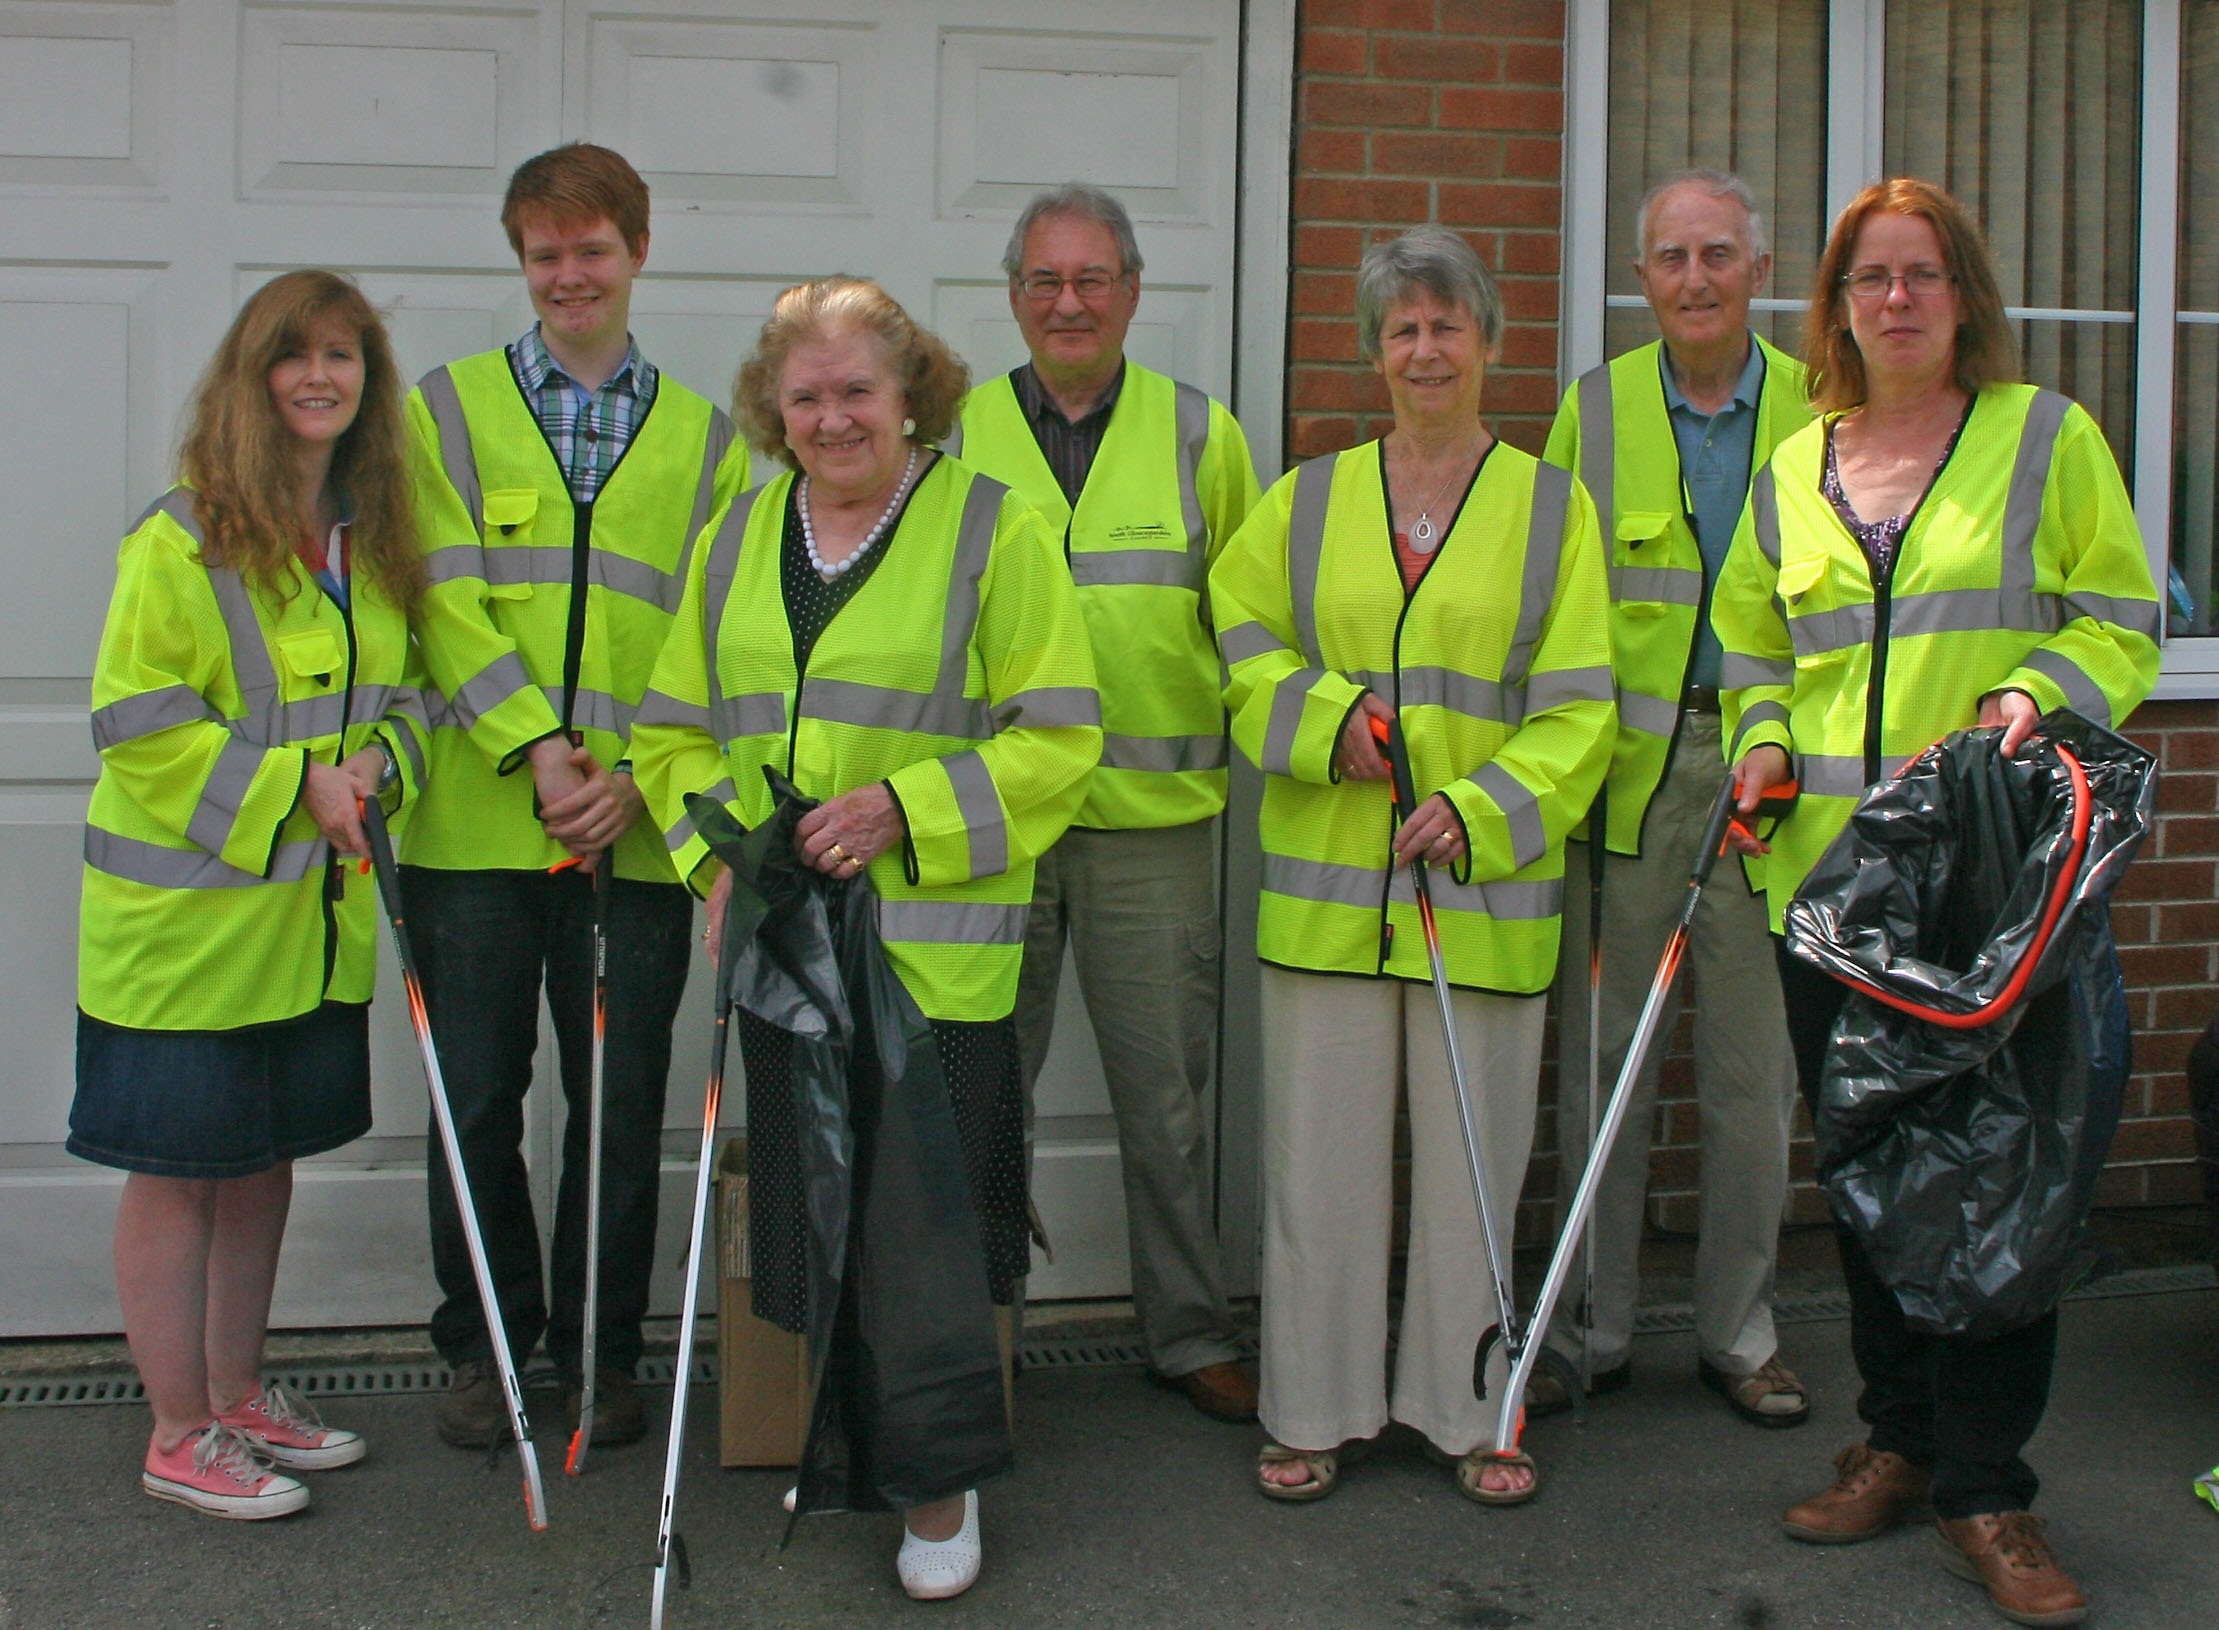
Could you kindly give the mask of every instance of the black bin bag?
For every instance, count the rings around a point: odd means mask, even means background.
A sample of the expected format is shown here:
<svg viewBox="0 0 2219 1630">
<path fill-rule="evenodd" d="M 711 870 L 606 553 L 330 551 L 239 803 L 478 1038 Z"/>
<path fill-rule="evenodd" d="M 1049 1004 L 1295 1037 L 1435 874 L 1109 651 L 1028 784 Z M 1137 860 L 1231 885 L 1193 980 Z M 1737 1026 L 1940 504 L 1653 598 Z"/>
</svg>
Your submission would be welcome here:
<svg viewBox="0 0 2219 1630">
<path fill-rule="evenodd" d="M 2157 767 L 2147 751 L 2067 710 L 2047 714 L 2018 758 L 2002 757 L 1999 728 L 1958 731 L 1869 791 L 1785 911 L 1789 952 L 1851 987 L 1830 1042 L 1816 1113 L 1818 1176 L 1836 1216 L 1851 1229 L 1916 1330 L 1986 1339 L 2040 1317 L 2097 1264 L 2085 1223 L 2131 1067 L 2126 995 L 2106 903 L 2152 821 Z"/>
<path fill-rule="evenodd" d="M 813 1384 L 811 1419 L 798 1477 L 797 1516 L 846 1509 L 903 1509 L 960 1492 L 1010 1468 L 1012 1455 L 985 1252 L 946 1080 L 932 1026 L 888 963 L 878 933 L 877 895 L 866 874 L 835 883 L 794 854 L 794 825 L 816 804 L 766 768 L 777 802 L 772 817 L 750 832 L 712 798 L 687 798 L 695 828 L 734 875 L 723 958 L 734 1005 L 772 1028 L 788 1047 L 806 1217 L 807 1337 Z"/>
</svg>

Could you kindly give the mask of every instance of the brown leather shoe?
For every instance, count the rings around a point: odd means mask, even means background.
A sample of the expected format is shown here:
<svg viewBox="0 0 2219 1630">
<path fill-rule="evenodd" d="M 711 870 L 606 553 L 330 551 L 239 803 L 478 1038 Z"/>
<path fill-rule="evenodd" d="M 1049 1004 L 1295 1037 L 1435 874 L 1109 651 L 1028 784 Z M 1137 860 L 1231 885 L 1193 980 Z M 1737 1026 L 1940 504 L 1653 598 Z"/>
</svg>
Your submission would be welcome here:
<svg viewBox="0 0 2219 1630">
<path fill-rule="evenodd" d="M 1151 1379 L 1160 1385 L 1183 1393 L 1197 1410 L 1210 1418 L 1230 1423 L 1246 1423 L 1256 1419 L 1258 1399 L 1257 1384 L 1237 1362 L 1220 1362 L 1174 1377 L 1151 1371 Z"/>
<path fill-rule="evenodd" d="M 1996 1610 L 2017 1625 L 2041 1627 L 2080 1625 L 2086 1615 L 2086 1599 L 2076 1583 L 2058 1566 L 2048 1544 L 2043 1519 L 2027 1511 L 2019 1510 L 1936 1520 L 1941 1562 L 1946 1571 L 1985 1587 Z"/>
<path fill-rule="evenodd" d="M 1827 1489 L 1790 1509 L 1782 1516 L 1782 1529 L 1791 1537 L 1810 1543 L 1828 1544 L 1854 1543 L 1876 1537 L 1897 1525 L 1927 1498 L 1932 1474 L 1892 1452 L 1872 1450 L 1867 1443 L 1847 1445 L 1836 1457 L 1837 1477 Z"/>
<path fill-rule="evenodd" d="M 434 1423 L 440 1438 L 454 1447 L 476 1450 L 492 1448 L 510 1441 L 512 1434 L 502 1385 L 495 1362 L 490 1357 L 467 1359 L 454 1366 L 449 1392 L 440 1402 Z"/>
<path fill-rule="evenodd" d="M 645 1434 L 644 1412 L 632 1371 L 599 1365 L 596 1370 L 595 1416 L 592 1447 L 620 1446 L 639 1441 Z M 564 1387 L 566 1433 L 575 1433 L 582 1407 L 583 1391 L 582 1382 L 565 1380 Z"/>
</svg>

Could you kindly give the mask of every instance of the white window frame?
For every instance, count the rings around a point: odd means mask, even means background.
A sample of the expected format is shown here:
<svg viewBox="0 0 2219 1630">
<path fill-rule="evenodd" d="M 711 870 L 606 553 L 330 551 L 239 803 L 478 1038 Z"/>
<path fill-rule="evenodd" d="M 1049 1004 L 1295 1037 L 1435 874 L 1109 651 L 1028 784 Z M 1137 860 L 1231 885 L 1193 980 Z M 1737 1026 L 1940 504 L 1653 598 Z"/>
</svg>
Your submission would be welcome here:
<svg viewBox="0 0 2219 1630">
<path fill-rule="evenodd" d="M 1641 304 L 1638 297 L 1605 294 L 1610 0 L 1570 0 L 1567 10 L 1562 299 L 1559 371 L 1566 382 L 1603 361 L 1605 310 Z M 2138 323 L 2134 453 L 2130 477 L 2138 519 L 2161 600 L 2168 599 L 2177 330 L 2182 324 L 2219 324 L 2219 312 L 2178 310 L 2176 231 L 2146 231 L 2140 247 L 2136 310 L 2123 311 L 2010 307 L 2007 314 L 2022 319 Z M 1825 197 L 1830 214 L 1882 171 L 1885 0 L 1830 0 Z M 2180 0 L 2144 0 L 2141 103 L 2140 219 L 2146 223 L 2177 223 L 2180 156 L 2180 67 L 2183 45 Z M 2167 636 L 2157 698 L 2219 698 L 2219 636 Z M 1753 303 L 1761 310 L 1795 311 L 1803 302 L 1767 298 Z"/>
</svg>

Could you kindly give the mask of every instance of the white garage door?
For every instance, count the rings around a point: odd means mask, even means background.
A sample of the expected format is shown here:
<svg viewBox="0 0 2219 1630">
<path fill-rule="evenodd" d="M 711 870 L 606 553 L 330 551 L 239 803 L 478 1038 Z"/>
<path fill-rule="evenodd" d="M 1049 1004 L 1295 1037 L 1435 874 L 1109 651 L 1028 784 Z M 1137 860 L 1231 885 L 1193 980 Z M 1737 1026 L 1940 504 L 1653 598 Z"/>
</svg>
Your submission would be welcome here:
<svg viewBox="0 0 2219 1630">
<path fill-rule="evenodd" d="M 528 154 L 582 136 L 625 150 L 654 187 L 654 246 L 635 304 L 635 333 L 657 363 L 719 402 L 775 291 L 799 277 L 841 269 L 875 276 L 946 334 L 982 374 L 1023 359 L 996 267 L 1012 216 L 1035 187 L 1075 177 L 1112 186 L 1139 218 L 1149 273 L 1133 354 L 1221 395 L 1229 394 L 1241 7 L 1237 0 L 732 0 L 577 0 L 458 5 L 0 0 L 0 494 L 0 891 L 0 1336 L 116 1329 L 108 1247 L 117 1178 L 61 1151 L 71 1090 L 75 927 L 82 817 L 95 766 L 85 717 L 87 682 L 120 531 L 163 484 L 179 406 L 241 298 L 277 270 L 310 263 L 351 269 L 391 313 L 408 371 L 508 340 L 530 317 L 495 215 L 506 173 Z M 397 1001 L 377 1011 L 373 1136 L 303 1168 L 274 1317 L 279 1325 L 408 1323 L 426 1316 L 432 1295 L 421 1209 L 424 1115 L 420 1077 Z M 1034 1276 L 1037 1296 L 1120 1295 L 1127 1285 L 1114 1136 L 1082 1016 L 1068 1005 L 1041 1106 L 1040 1200 L 1058 1240 L 1058 1263 Z M 672 1311 L 706 1052 L 706 1008 L 696 979 L 673 1071 L 657 1310 Z M 557 1094 L 541 1081 L 528 1134 L 536 1181 L 548 1186 Z"/>
</svg>

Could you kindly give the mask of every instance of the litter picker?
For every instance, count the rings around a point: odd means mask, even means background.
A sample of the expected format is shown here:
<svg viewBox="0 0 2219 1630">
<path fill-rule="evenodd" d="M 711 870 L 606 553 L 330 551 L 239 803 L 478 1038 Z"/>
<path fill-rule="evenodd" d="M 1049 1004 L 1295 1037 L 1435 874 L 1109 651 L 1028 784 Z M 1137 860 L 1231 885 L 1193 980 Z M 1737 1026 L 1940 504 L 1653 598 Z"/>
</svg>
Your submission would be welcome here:
<svg viewBox="0 0 2219 1630">
<path fill-rule="evenodd" d="M 1529 1365 L 1534 1354 L 1560 1372 L 1572 1397 L 1583 1398 L 1571 1365 L 1542 1341 L 1530 1340 L 1531 1332 L 1542 1325 L 1521 1326 L 1512 1287 L 1509 1252 L 1490 1197 L 1430 891 L 1426 864 L 1420 854 L 1408 862 L 1444 1034 L 1445 1045 L 1499 1320 L 1482 1336 L 1475 1358 L 1474 1385 L 1478 1398 L 1486 1399 L 1485 1366 L 1491 1346 L 1499 1339 L 1506 1347 L 1514 1366 Z M 1399 724 L 1373 718 L 1369 727 L 1391 772 L 1391 791 L 1399 828 L 1418 808 L 1407 749 Z M 1507 1440 L 1515 1452 L 1515 1436 Z"/>
<path fill-rule="evenodd" d="M 584 1469 L 593 1433 L 596 1399 L 598 1298 L 598 1261 L 600 1242 L 605 1090 L 605 1045 L 607 1022 L 607 945 L 606 926 L 607 878 L 613 864 L 613 849 L 603 851 L 592 871 L 592 926 L 593 982 L 587 1199 L 581 1366 L 582 1388 L 578 1420 L 569 1445 L 564 1468 L 567 1476 L 578 1477 Z"/>
<path fill-rule="evenodd" d="M 703 1130 L 691 1216 L 691 1239 L 681 1303 L 680 1340 L 659 1515 L 652 1594 L 651 1628 L 661 1630 L 669 1575 L 674 1562 L 681 1586 L 691 1583 L 683 1538 L 675 1530 L 675 1513 L 696 1327 L 696 1308 L 707 1230 L 705 1222 L 712 1176 L 732 999 L 726 976 L 728 961 L 738 950 L 728 936 L 718 949 L 711 1055 L 703 1110 Z"/>
<path fill-rule="evenodd" d="M 1587 1018 L 1587 1094 L 1585 1128 L 1588 1150 L 1594 1148 L 1601 1106 L 1601 1011 L 1607 814 L 1604 797 L 1598 794 L 1588 816 L 1589 904 L 1589 1000 Z M 1576 1321 L 1580 1334 L 1578 1373 L 1581 1398 L 1592 1384 L 1594 1352 L 1593 1330 L 1597 1243 L 1593 1232 L 1587 1232 L 1583 1242 L 1583 1280 Z"/>
<path fill-rule="evenodd" d="M 1793 809 L 1799 789 L 1794 781 L 1778 783 L 1763 795 L 1753 816 L 1745 818 L 1735 813 L 1736 782 L 1729 772 L 1711 808 L 1689 877 L 1686 897 L 1663 951 L 1568 1211 L 1546 1273 L 1529 1329 L 1545 1331 L 1572 1270 L 1573 1256 L 1585 1233 L 1610 1155 L 1626 1119 L 1634 1085 L 1656 1033 L 1687 944 L 1697 907 L 1715 862 L 1726 852 L 1729 827 L 1750 833 L 1749 821 L 1784 816 Z M 1523 1399 L 1537 1358 L 1562 1362 L 1540 1342 L 1511 1343 L 1512 1371 L 1500 1401 L 1494 1455 L 1507 1460 L 1515 1457 L 1523 1423 Z M 1485 1359 L 1495 1333 L 1483 1336 L 1475 1374 L 1475 1391 L 1485 1400 Z M 1504 1340 L 1509 1341 L 1509 1320 L 1506 1313 Z M 1574 1391 L 1575 1404 L 1583 1401 L 1582 1393 Z"/>
<path fill-rule="evenodd" d="M 505 1401 L 523 1475 L 525 1505 L 531 1529 L 541 1532 L 549 1526 L 540 1471 L 524 1406 L 522 1388 L 510 1348 L 465 1167 L 463 1154 L 432 1036 L 422 982 L 409 942 L 396 867 L 382 808 L 374 797 L 359 803 L 381 898 L 400 964 L 411 1023 L 417 1041 L 433 1110 Z"/>
</svg>

